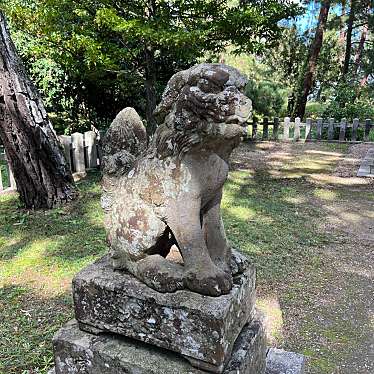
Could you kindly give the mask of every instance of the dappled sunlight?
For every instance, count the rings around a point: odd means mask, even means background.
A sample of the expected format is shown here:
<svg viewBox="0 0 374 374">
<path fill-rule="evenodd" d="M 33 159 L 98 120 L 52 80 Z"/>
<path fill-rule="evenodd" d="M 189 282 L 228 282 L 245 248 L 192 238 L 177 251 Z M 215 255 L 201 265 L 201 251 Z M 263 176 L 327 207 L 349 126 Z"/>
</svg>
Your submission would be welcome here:
<svg viewBox="0 0 374 374">
<path fill-rule="evenodd" d="M 264 322 L 268 344 L 273 346 L 282 345 L 283 341 L 283 317 L 282 312 L 279 301 L 278 296 L 274 294 L 270 295 L 258 296 L 256 301 L 256 305 L 260 311 L 264 314 Z"/>
<path fill-rule="evenodd" d="M 308 154 L 315 154 L 323 156 L 333 156 L 336 160 L 340 158 L 344 157 L 344 154 L 339 152 L 332 152 L 316 150 L 311 149 L 309 150 L 305 150 L 305 153 Z"/>
<path fill-rule="evenodd" d="M 288 203 L 297 205 L 298 204 L 303 204 L 307 202 L 307 200 L 305 196 L 285 196 L 283 199 L 284 201 Z"/>
<path fill-rule="evenodd" d="M 331 201 L 335 200 L 338 198 L 338 194 L 332 190 L 318 188 L 313 191 L 314 196 L 322 200 Z"/>
<path fill-rule="evenodd" d="M 13 259 L 7 260 L 9 261 L 0 262 L 3 266 L 1 276 L 9 276 L 10 274 L 21 273 L 23 272 L 28 268 L 41 266 L 39 265 L 44 261 L 45 255 L 46 247 L 54 243 L 48 239 L 41 239 L 30 242 L 24 247 L 20 253 L 16 255 Z"/>
<path fill-rule="evenodd" d="M 370 184 L 370 180 L 362 178 L 354 177 L 349 178 L 336 176 L 327 174 L 313 174 L 309 177 L 316 183 L 321 184 L 325 184 L 343 186 L 362 186 Z"/>
<path fill-rule="evenodd" d="M 256 216 L 256 214 L 254 210 L 250 209 L 246 208 L 248 207 L 236 206 L 229 205 L 225 208 L 227 212 L 236 218 L 242 220 L 246 221 Z"/>
<path fill-rule="evenodd" d="M 275 159 L 275 160 L 284 161 L 292 160 L 295 157 L 288 152 L 276 152 L 276 153 L 268 155 L 267 157 L 272 161 Z"/>
<path fill-rule="evenodd" d="M 59 286 L 61 279 L 56 272 L 56 267 L 51 265 L 46 259 L 46 252 L 49 247 L 58 245 L 58 242 L 54 242 L 48 238 L 44 240 L 35 240 L 24 247 L 22 251 L 13 258 L 9 260 L 0 262 L 1 271 L 0 274 L 0 286 L 9 283 L 21 285 L 26 285 L 41 292 L 40 295 L 51 294 L 55 295 L 64 290 L 59 290 Z"/>
<path fill-rule="evenodd" d="M 93 175 L 89 179 L 80 181 L 78 185 L 80 189 L 80 198 L 65 206 L 51 210 L 30 212 L 17 208 L 17 200 L 15 196 L 5 198 L 1 197 L 0 212 L 4 225 L 0 225 L 0 286 L 11 285 L 17 285 L 17 287 L 27 287 L 40 297 L 52 297 L 63 294 L 70 290 L 72 277 L 83 267 L 92 262 L 106 250 L 105 233 L 102 222 L 103 213 L 99 203 L 100 189 L 97 176 Z"/>
<path fill-rule="evenodd" d="M 350 274 L 355 275 L 361 277 L 365 277 L 374 282 L 374 268 L 363 268 L 356 265 L 356 266 L 350 263 L 351 264 L 342 264 L 341 269 Z"/>
<path fill-rule="evenodd" d="M 86 203 L 84 208 L 85 210 L 85 219 L 89 221 L 90 224 L 95 225 L 103 225 L 104 214 L 99 202 L 98 203 L 97 199 L 92 199 L 92 200 Z"/>
</svg>

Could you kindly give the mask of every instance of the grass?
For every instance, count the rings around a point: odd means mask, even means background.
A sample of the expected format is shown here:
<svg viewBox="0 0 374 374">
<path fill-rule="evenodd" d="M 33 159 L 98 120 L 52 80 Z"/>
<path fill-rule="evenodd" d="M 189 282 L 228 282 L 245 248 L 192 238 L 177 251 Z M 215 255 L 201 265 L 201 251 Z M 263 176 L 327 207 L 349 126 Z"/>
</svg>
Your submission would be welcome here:
<svg viewBox="0 0 374 374">
<path fill-rule="evenodd" d="M 3 188 L 7 188 L 9 185 L 9 181 L 8 174 L 6 166 L 7 165 L 5 161 L 4 160 L 0 158 L 0 170 L 1 180 L 3 187 Z"/>
<path fill-rule="evenodd" d="M 30 212 L 19 209 L 17 197 L 13 194 L 0 195 L 0 359 L 0 374 L 27 373 L 45 373 L 52 363 L 51 340 L 54 333 L 63 323 L 72 318 L 72 303 L 70 295 L 70 284 L 73 275 L 83 267 L 105 252 L 105 234 L 102 223 L 102 214 L 99 202 L 100 190 L 97 174 L 92 174 L 89 179 L 78 183 L 80 198 L 69 206 L 49 211 Z"/>
<path fill-rule="evenodd" d="M 270 343 L 303 353 L 310 357 L 310 373 L 323 374 L 338 373 L 337 368 L 363 338 L 354 329 L 354 325 L 341 315 L 329 315 L 331 310 L 321 311 L 318 303 L 329 291 L 334 280 L 334 268 L 329 265 L 322 249 L 345 239 L 320 228 L 326 214 L 321 206 L 352 197 L 349 187 L 334 184 L 329 176 L 336 163 L 348 149 L 346 145 L 299 145 L 293 150 L 274 159 L 272 167 L 253 167 L 252 163 L 240 165 L 248 150 L 234 159 L 234 168 L 226 184 L 222 208 L 227 234 L 233 245 L 244 251 L 255 263 L 258 275 L 258 305 L 267 315 L 271 332 Z M 100 191 L 97 174 L 91 174 L 87 180 L 79 182 L 80 198 L 69 206 L 45 212 L 28 212 L 18 208 L 16 195 L 0 195 L 0 332 L 0 374 L 27 373 L 45 373 L 52 363 L 51 340 L 54 333 L 64 322 L 72 318 L 72 304 L 70 296 L 70 281 L 75 273 L 106 251 L 102 212 L 99 203 Z M 373 193 L 364 190 L 361 195 L 373 199 Z M 343 308 L 344 316 L 350 311 Z M 347 292 L 354 289 L 353 284 Z"/>
</svg>

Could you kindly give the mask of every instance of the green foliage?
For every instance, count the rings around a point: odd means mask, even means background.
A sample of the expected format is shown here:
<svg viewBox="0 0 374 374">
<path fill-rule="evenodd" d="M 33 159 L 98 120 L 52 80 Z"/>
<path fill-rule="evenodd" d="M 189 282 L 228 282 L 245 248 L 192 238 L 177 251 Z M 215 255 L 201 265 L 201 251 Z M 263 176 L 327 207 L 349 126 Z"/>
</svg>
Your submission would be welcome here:
<svg viewBox="0 0 374 374">
<path fill-rule="evenodd" d="M 309 101 L 306 106 L 305 117 L 306 118 L 311 118 L 313 119 L 326 117 L 327 114 L 327 118 L 330 117 L 327 113 L 327 112 L 326 108 L 328 104 L 324 102 L 316 101 Z"/>
<path fill-rule="evenodd" d="M 365 119 L 366 118 L 374 118 L 374 98 L 368 89 L 352 83 L 341 83 L 335 91 L 335 96 L 334 96 L 324 112 L 325 116 L 333 117 L 339 120 L 343 118 L 350 120 L 357 118 Z"/>
<path fill-rule="evenodd" d="M 286 90 L 282 89 L 281 85 L 271 81 L 264 80 L 257 82 L 253 80 L 250 80 L 246 88 L 245 92 L 248 97 L 252 99 L 254 116 L 277 116 L 280 112 L 284 103 L 284 97 L 286 97 Z"/>
<path fill-rule="evenodd" d="M 269 64 L 269 58 L 266 53 L 262 55 L 256 56 L 244 54 L 234 55 L 229 47 L 225 54 L 221 54 L 221 58 L 226 63 L 237 68 L 249 78 L 249 82 L 246 88 L 246 94 L 252 101 L 254 116 L 258 117 L 283 115 L 285 109 L 287 96 L 289 91 L 289 86 L 283 80 L 279 71 L 275 71 Z"/>
<path fill-rule="evenodd" d="M 297 7 L 292 2 L 283 0 L 243 1 L 198 0 L 193 2 L 178 0 L 145 2 L 141 0 L 121 2 L 111 1 L 106 2 L 65 0 L 10 0 L 3 4 L 10 22 L 13 35 L 29 70 L 46 96 L 53 104 L 51 110 L 59 117 L 67 117 L 72 121 L 68 126 L 73 128 L 89 121 L 99 127 L 102 122 L 107 123 L 123 106 L 134 106 L 143 116 L 163 90 L 167 81 L 173 73 L 194 63 L 208 53 L 218 53 L 231 44 L 234 53 L 245 52 L 258 52 L 275 43 L 281 32 L 278 22 L 296 13 Z M 50 86 L 45 84 L 51 72 L 55 72 Z"/>
<path fill-rule="evenodd" d="M 299 31 L 294 25 L 289 28 L 285 28 L 282 32 L 282 34 L 276 47 L 265 51 L 264 56 L 264 60 L 271 70 L 285 86 L 292 90 L 296 89 L 297 80 L 300 74 L 302 68 L 303 62 L 307 56 L 307 46 L 305 42 L 305 38 L 301 35 Z"/>
</svg>

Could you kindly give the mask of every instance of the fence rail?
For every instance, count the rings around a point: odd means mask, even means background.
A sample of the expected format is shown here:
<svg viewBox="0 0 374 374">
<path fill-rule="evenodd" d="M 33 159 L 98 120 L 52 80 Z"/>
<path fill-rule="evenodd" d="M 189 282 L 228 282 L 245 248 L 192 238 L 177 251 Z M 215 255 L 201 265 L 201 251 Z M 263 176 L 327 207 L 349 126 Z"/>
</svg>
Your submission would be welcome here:
<svg viewBox="0 0 374 374">
<path fill-rule="evenodd" d="M 262 122 L 249 122 L 248 125 L 251 131 L 247 138 L 253 141 L 267 141 L 271 140 L 276 141 L 320 141 L 346 143 L 366 142 L 374 138 L 374 126 L 370 118 L 361 123 L 359 119 L 355 119 L 350 123 L 343 119 L 337 123 L 333 118 L 327 119 L 320 118 L 313 120 L 309 118 L 304 123 L 297 117 L 293 122 L 289 117 L 285 117 L 283 121 L 276 117 L 270 122 L 268 118 L 264 118 Z M 100 167 L 101 154 L 101 150 L 99 142 L 100 137 L 98 133 L 93 131 L 88 131 L 84 133 L 74 133 L 70 136 L 58 136 L 62 145 L 66 159 L 73 173 L 83 173 L 88 170 Z M 16 188 L 16 184 L 10 167 L 7 161 L 4 149 L 0 145 L 0 192 L 7 189 L 11 190 Z M 373 138 L 370 137 L 373 132 Z"/>
<path fill-rule="evenodd" d="M 306 122 L 301 122 L 300 118 L 296 118 L 293 122 L 289 117 L 285 117 L 282 123 L 279 118 L 275 117 L 271 122 L 268 118 L 264 118 L 262 122 L 253 121 L 248 123 L 251 132 L 247 137 L 254 141 L 267 141 L 271 140 L 275 141 L 279 140 L 286 141 L 321 141 L 347 143 L 368 142 L 374 138 L 374 126 L 371 119 L 366 119 L 363 123 L 358 119 L 354 119 L 350 124 L 345 118 L 338 122 L 332 118 L 326 119 L 319 118 L 315 120 L 307 117 Z M 370 137 L 373 132 L 373 138 Z"/>
</svg>

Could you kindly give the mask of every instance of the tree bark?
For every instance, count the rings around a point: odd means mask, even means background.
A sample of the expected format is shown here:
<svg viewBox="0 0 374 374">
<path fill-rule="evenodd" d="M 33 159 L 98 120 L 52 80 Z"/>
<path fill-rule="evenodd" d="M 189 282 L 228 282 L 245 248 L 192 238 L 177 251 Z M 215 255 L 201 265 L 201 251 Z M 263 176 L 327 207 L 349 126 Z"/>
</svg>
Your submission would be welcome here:
<svg viewBox="0 0 374 374">
<path fill-rule="evenodd" d="M 324 0 L 321 4 L 318 21 L 317 27 L 314 39 L 309 51 L 307 64 L 304 77 L 302 88 L 299 92 L 296 103 L 294 115 L 297 117 L 303 118 L 305 113 L 305 109 L 307 101 L 308 96 L 310 92 L 313 82 L 314 75 L 316 70 L 318 57 L 322 46 L 324 30 L 325 30 L 329 12 L 330 8 L 330 0 Z"/>
<path fill-rule="evenodd" d="M 148 135 L 151 136 L 155 132 L 157 125 L 156 121 L 153 114 L 157 104 L 156 83 L 156 74 L 155 69 L 154 54 L 152 50 L 146 47 L 145 52 L 145 82 L 146 104 L 146 113 L 147 127 L 146 127 Z"/>
<path fill-rule="evenodd" d="M 371 4 L 368 0 L 367 7 L 367 15 L 366 13 L 367 20 L 366 18 L 367 23 L 366 23 L 362 26 L 362 30 L 357 50 L 355 56 L 355 60 L 354 58 L 355 63 L 354 67 L 353 74 L 356 75 L 358 74 L 362 59 L 366 40 L 368 36 L 369 28 L 369 16 L 371 8 Z"/>
<path fill-rule="evenodd" d="M 63 154 L 60 144 L 47 115 L 39 93 L 27 76 L 24 68 L 11 39 L 4 15 L 0 10 L 0 138 L 5 148 L 9 164 L 12 169 L 20 197 L 26 208 L 36 209 L 41 208 L 51 208 L 73 199 L 77 196 L 71 172 Z"/>
<path fill-rule="evenodd" d="M 342 70 L 342 78 L 343 78 L 348 74 L 351 55 L 352 43 L 352 37 L 353 25 L 355 17 L 355 0 L 351 0 L 350 3 L 350 11 L 347 23 L 346 40 L 346 46 L 345 53 L 344 62 Z"/>
<path fill-rule="evenodd" d="M 340 48 L 339 55 L 339 62 L 341 67 L 341 69 L 344 63 L 344 56 L 345 34 L 345 24 L 344 19 L 346 15 L 346 1 L 344 0 L 341 3 L 342 9 L 342 13 L 340 17 L 340 29 L 338 43 Z"/>
</svg>

